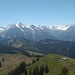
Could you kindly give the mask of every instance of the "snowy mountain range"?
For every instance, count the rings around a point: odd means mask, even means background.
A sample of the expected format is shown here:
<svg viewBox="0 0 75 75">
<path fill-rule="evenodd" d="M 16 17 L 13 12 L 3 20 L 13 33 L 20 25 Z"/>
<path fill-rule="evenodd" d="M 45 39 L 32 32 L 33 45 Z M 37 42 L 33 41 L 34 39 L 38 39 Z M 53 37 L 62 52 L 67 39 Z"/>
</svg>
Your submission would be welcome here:
<svg viewBox="0 0 75 75">
<path fill-rule="evenodd" d="M 75 25 L 71 24 L 73 25 L 56 25 L 42 26 L 29 25 L 25 25 L 21 23 L 16 23 L 18 24 L 11 24 L 5 27 L 0 27 L 0 37 L 3 38 L 10 38 L 21 37 L 31 40 L 38 41 L 42 39 L 56 39 L 68 41 L 75 41 Z"/>
<path fill-rule="evenodd" d="M 36 26 L 32 25 L 34 26 L 33 28 L 31 24 L 30 26 L 28 25 L 29 26 L 22 24 L 21 22 L 16 24 L 11 24 L 7 26 L 3 27 L 0 27 L 0 31 L 4 31 L 6 29 L 11 29 L 9 28 L 16 26 L 14 27 L 23 28 L 29 28 L 33 30 L 34 27 L 42 29 L 45 27 L 50 29 L 53 30 L 67 30 L 70 26 L 70 25 L 55 25 L 43 26 Z M 71 25 L 71 27 L 72 26 L 74 25 Z"/>
</svg>

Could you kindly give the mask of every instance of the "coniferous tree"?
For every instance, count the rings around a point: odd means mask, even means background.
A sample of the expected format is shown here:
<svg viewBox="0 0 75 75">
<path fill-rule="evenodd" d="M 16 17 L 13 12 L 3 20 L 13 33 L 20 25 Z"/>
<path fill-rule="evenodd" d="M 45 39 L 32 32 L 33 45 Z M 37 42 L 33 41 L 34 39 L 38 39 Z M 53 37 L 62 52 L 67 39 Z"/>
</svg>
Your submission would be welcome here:
<svg viewBox="0 0 75 75">
<path fill-rule="evenodd" d="M 21 72 L 19 67 L 18 67 L 14 69 L 14 75 L 21 75 Z"/>
<path fill-rule="evenodd" d="M 12 71 L 7 74 L 9 75 L 22 75 L 20 74 L 24 75 L 28 75 L 26 67 L 26 63 L 24 62 L 23 62 L 18 66 L 20 67 L 18 67 L 13 70 L 10 70 Z"/>
<path fill-rule="evenodd" d="M 40 67 L 40 75 L 43 75 L 44 72 L 43 67 Z"/>
<path fill-rule="evenodd" d="M 2 67 L 2 63 L 0 61 L 0 67 Z"/>
<path fill-rule="evenodd" d="M 33 64 L 37 61 L 33 60 L 32 63 Z"/>
<path fill-rule="evenodd" d="M 44 73 L 44 64 L 42 67 Z"/>
<path fill-rule="evenodd" d="M 32 63 L 28 63 L 27 66 L 30 66 L 31 64 Z"/>
<path fill-rule="evenodd" d="M 14 75 L 14 71 L 12 69 L 10 73 L 12 75 Z"/>
<path fill-rule="evenodd" d="M 39 59 L 39 56 L 37 55 L 36 61 L 40 60 Z"/>
<path fill-rule="evenodd" d="M 30 75 L 32 75 L 31 70 L 31 69 L 30 67 L 29 74 Z"/>
<path fill-rule="evenodd" d="M 25 67 L 24 71 L 25 69 L 24 74 L 27 75 L 28 75 L 26 67 Z"/>
<path fill-rule="evenodd" d="M 39 75 L 40 72 L 39 71 L 38 65 L 36 68 L 36 75 Z"/>
<path fill-rule="evenodd" d="M 36 71 L 34 67 L 32 74 L 32 75 L 36 75 Z"/>
<path fill-rule="evenodd" d="M 4 61 L 4 56 L 2 59 L 3 63 Z"/>
<path fill-rule="evenodd" d="M 32 74 L 33 75 L 41 75 L 39 74 L 39 70 L 38 66 L 34 68 Z"/>
<path fill-rule="evenodd" d="M 26 62 L 25 64 L 24 60 L 20 65 L 19 67 L 21 72 L 21 73 L 25 73 Z"/>
<path fill-rule="evenodd" d="M 61 71 L 60 75 L 68 75 L 68 71 L 69 71 L 67 67 L 63 67 L 62 71 Z"/>
<path fill-rule="evenodd" d="M 45 65 L 45 73 L 48 73 L 49 71 L 48 65 Z"/>
</svg>

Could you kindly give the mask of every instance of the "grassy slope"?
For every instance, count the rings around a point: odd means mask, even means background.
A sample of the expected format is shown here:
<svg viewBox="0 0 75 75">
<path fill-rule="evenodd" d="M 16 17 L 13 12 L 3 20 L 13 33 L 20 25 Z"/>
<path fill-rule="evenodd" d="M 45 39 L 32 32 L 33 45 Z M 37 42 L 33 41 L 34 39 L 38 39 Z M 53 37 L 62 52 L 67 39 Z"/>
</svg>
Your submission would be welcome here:
<svg viewBox="0 0 75 75">
<path fill-rule="evenodd" d="M 31 66 L 32 70 L 35 66 L 40 66 L 44 64 L 45 65 L 46 63 L 49 67 L 49 71 L 50 69 L 49 73 L 45 74 L 44 72 L 44 75 L 58 75 L 61 71 L 61 70 L 65 65 L 69 70 L 69 75 L 75 75 L 75 59 L 72 59 L 67 57 L 67 61 L 59 61 L 58 58 L 61 58 L 65 56 L 62 56 L 54 54 L 49 54 L 51 55 L 48 55 L 42 58 L 34 64 L 27 68 L 29 69 Z"/>
<path fill-rule="evenodd" d="M 7 74 L 10 70 L 15 68 L 16 67 L 20 64 L 20 62 L 24 61 L 28 63 L 31 63 L 32 61 L 33 60 L 23 55 L 19 54 L 0 54 L 0 61 L 2 61 L 3 56 L 5 60 L 6 61 L 2 62 L 2 67 L 0 69 L 0 75 L 7 75 Z"/>
</svg>

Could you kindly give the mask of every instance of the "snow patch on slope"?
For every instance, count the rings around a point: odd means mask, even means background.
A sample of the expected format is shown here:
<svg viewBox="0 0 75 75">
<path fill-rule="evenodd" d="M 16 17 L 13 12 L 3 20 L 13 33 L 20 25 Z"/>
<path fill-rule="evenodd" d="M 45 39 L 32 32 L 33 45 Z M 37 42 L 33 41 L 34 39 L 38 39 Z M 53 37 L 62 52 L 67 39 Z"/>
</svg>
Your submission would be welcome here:
<svg viewBox="0 0 75 75">
<path fill-rule="evenodd" d="M 1 27 L 0 28 L 0 32 L 4 32 L 6 29 L 7 28 Z"/>
<path fill-rule="evenodd" d="M 50 25 L 49 24 L 49 29 L 56 30 L 66 30 L 71 26 L 67 25 L 52 25 L 54 26 Z"/>
<path fill-rule="evenodd" d="M 27 25 L 26 28 L 28 28 L 32 30 L 34 30 L 34 29 Z"/>
<path fill-rule="evenodd" d="M 17 22 L 16 27 L 21 28 L 25 28 L 25 25 L 21 23 L 18 23 Z"/>
</svg>

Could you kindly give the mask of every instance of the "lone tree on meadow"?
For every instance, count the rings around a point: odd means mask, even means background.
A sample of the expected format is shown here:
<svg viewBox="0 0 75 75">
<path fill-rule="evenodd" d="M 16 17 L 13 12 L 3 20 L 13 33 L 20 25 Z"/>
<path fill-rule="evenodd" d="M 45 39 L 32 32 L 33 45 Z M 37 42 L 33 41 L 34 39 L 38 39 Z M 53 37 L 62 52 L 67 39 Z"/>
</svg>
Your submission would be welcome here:
<svg viewBox="0 0 75 75">
<path fill-rule="evenodd" d="M 5 61 L 3 56 L 2 61 L 4 62 Z"/>
<path fill-rule="evenodd" d="M 29 75 L 32 75 L 31 71 L 31 67 L 30 66 Z"/>
<path fill-rule="evenodd" d="M 2 67 L 2 63 L 0 61 L 0 67 Z"/>
<path fill-rule="evenodd" d="M 48 73 L 49 71 L 48 65 L 45 65 L 45 73 Z"/>
<path fill-rule="evenodd" d="M 32 60 L 32 64 L 33 64 L 37 61 L 34 60 Z"/>
<path fill-rule="evenodd" d="M 25 75 L 29 75 L 27 73 L 26 65 L 27 66 L 25 62 L 23 61 L 20 65 L 19 67 L 22 74 L 23 72 Z"/>
<path fill-rule="evenodd" d="M 44 71 L 43 67 L 40 67 L 40 75 L 43 75 Z"/>
<path fill-rule="evenodd" d="M 40 56 L 38 54 L 36 60 L 37 61 L 38 61 Z"/>
<path fill-rule="evenodd" d="M 69 71 L 67 67 L 63 67 L 63 69 L 61 71 L 60 75 L 68 75 L 68 71 Z"/>
</svg>

